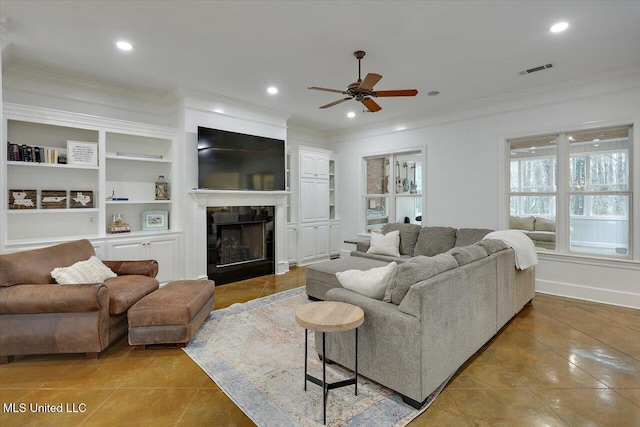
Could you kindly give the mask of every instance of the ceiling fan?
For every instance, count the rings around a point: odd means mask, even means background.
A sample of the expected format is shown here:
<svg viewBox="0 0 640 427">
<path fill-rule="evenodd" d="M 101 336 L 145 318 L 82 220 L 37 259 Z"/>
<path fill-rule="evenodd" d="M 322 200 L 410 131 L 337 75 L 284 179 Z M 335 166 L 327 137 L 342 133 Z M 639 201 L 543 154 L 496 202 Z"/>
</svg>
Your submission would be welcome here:
<svg viewBox="0 0 640 427">
<path fill-rule="evenodd" d="M 363 81 L 361 78 L 361 59 L 366 55 L 365 51 L 357 51 L 353 54 L 358 60 L 358 78 L 357 82 L 349 84 L 346 90 L 338 90 L 312 86 L 307 88 L 310 89 L 338 93 L 348 95 L 347 97 L 319 107 L 321 109 L 328 108 L 349 100 L 354 99 L 364 105 L 369 112 L 376 112 L 382 109 L 372 98 L 383 97 L 410 96 L 415 96 L 419 92 L 415 89 L 399 90 L 390 90 L 374 91 L 373 88 L 383 75 L 372 73 L 368 73 Z"/>
</svg>

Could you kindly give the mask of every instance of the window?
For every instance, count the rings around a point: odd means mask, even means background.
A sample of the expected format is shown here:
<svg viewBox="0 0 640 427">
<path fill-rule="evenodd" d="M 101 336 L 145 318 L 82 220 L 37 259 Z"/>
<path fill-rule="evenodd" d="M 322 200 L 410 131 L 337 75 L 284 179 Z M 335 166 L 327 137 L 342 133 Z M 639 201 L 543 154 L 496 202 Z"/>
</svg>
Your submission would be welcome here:
<svg viewBox="0 0 640 427">
<path fill-rule="evenodd" d="M 562 248 L 574 253 L 622 257 L 629 257 L 630 228 L 629 223 L 631 216 L 629 211 L 632 204 L 632 191 L 630 182 L 630 140 L 631 126 L 612 128 L 605 128 L 510 140 L 509 144 L 510 174 L 509 182 L 510 228 L 522 230 L 530 236 L 537 247 L 552 250 Z M 567 239 L 566 245 L 559 245 L 557 238 L 559 222 L 557 218 L 567 218 L 565 234 Z M 559 176 L 563 184 L 559 186 Z"/>
<path fill-rule="evenodd" d="M 365 172 L 365 214 L 366 232 L 381 228 L 385 224 L 391 222 L 408 222 L 420 225 L 422 214 L 422 154 L 418 152 L 409 152 L 407 153 L 396 153 L 364 158 Z"/>
</svg>

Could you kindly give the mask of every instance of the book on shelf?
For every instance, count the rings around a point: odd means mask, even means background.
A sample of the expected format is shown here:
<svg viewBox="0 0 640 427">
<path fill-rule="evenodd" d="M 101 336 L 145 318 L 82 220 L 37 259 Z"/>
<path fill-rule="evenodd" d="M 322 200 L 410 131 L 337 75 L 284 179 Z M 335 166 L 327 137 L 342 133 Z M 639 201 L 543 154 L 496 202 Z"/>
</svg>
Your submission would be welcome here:
<svg viewBox="0 0 640 427">
<path fill-rule="evenodd" d="M 162 155 L 147 154 L 139 153 L 132 153 L 116 152 L 115 154 L 116 156 L 127 157 L 132 157 L 150 159 L 163 159 Z"/>
<path fill-rule="evenodd" d="M 65 155 L 66 151 L 64 148 L 57 148 L 37 146 L 31 146 L 24 144 L 15 144 L 8 141 L 7 154 L 7 161 L 56 164 L 61 163 L 58 156 Z"/>
</svg>

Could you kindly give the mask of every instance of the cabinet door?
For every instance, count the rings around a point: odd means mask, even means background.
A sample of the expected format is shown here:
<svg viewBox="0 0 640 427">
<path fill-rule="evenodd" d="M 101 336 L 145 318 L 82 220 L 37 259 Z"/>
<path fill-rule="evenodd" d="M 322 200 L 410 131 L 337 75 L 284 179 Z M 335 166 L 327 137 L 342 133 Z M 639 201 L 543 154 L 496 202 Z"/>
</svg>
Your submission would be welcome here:
<svg viewBox="0 0 640 427">
<path fill-rule="evenodd" d="M 300 231 L 299 249 L 299 253 L 301 261 L 309 260 L 316 257 L 316 232 L 315 225 L 310 224 L 301 226 Z"/>
<path fill-rule="evenodd" d="M 330 235 L 329 224 L 319 224 L 315 226 L 316 234 L 316 257 L 329 257 L 329 239 Z"/>
<path fill-rule="evenodd" d="M 330 251 L 331 255 L 335 255 L 340 253 L 341 245 L 341 227 L 340 223 L 332 223 L 330 226 Z"/>
<path fill-rule="evenodd" d="M 328 221 L 329 219 L 330 207 L 329 196 L 329 182 L 325 180 L 316 180 L 315 183 L 314 193 L 315 205 L 315 221 Z"/>
<path fill-rule="evenodd" d="M 126 241 L 122 241 L 110 242 L 108 246 L 108 260 L 139 260 L 144 258 L 145 254 L 145 248 L 140 240 L 130 240 Z"/>
<path fill-rule="evenodd" d="M 297 231 L 295 227 L 288 227 L 286 231 L 287 237 L 287 259 L 289 263 L 297 263 Z"/>
<path fill-rule="evenodd" d="M 300 178 L 314 178 L 316 173 L 315 161 L 316 161 L 315 155 L 310 153 L 300 153 Z"/>
<path fill-rule="evenodd" d="M 329 155 L 317 155 L 315 159 L 315 177 L 322 179 L 328 179 L 329 175 Z"/>
<path fill-rule="evenodd" d="M 172 237 L 173 238 L 159 239 L 154 239 L 146 244 L 147 249 L 148 259 L 154 259 L 158 262 L 159 270 L 156 278 L 161 284 L 178 278 L 177 270 L 178 270 L 178 261 L 177 239 Z"/>
<path fill-rule="evenodd" d="M 316 193 L 316 181 L 312 179 L 302 179 L 300 185 L 300 220 L 303 222 L 308 222 L 315 221 L 317 216 L 317 212 L 319 204 L 318 197 Z"/>
</svg>

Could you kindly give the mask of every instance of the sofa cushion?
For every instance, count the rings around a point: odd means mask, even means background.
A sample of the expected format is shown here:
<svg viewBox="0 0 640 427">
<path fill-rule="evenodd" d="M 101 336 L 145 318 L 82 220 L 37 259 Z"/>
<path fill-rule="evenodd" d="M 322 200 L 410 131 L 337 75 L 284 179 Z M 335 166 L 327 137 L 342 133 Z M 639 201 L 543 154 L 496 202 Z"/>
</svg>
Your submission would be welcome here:
<svg viewBox="0 0 640 427">
<path fill-rule="evenodd" d="M 387 255 L 399 257 L 400 255 L 399 249 L 400 237 L 400 231 L 396 230 L 385 234 L 377 233 L 375 232 L 371 233 L 371 243 L 367 253 L 374 254 Z"/>
<path fill-rule="evenodd" d="M 489 229 L 475 228 L 461 228 L 456 230 L 456 238 L 455 245 L 456 247 L 467 246 L 471 245 L 477 242 L 482 240 L 484 236 L 493 231 Z"/>
<path fill-rule="evenodd" d="M 384 255 L 372 254 L 364 252 L 357 251 L 353 251 L 350 253 L 350 257 L 357 257 L 366 258 L 371 260 L 382 261 L 387 263 L 391 262 L 395 262 L 400 263 L 410 260 L 413 256 L 406 255 L 402 255 L 399 257 Z"/>
<path fill-rule="evenodd" d="M 449 254 L 440 254 L 433 257 L 428 257 L 419 255 L 406 262 L 401 264 L 396 268 L 393 276 L 390 281 L 384 296 L 384 301 L 399 305 L 406 295 L 412 285 L 416 283 L 437 275 L 441 273 L 458 267 L 458 264 L 453 256 Z"/>
<path fill-rule="evenodd" d="M 526 234 L 533 240 L 538 241 L 555 242 L 556 238 L 556 234 L 555 232 L 547 231 L 533 231 Z"/>
<path fill-rule="evenodd" d="M 555 232 L 556 230 L 556 224 L 554 220 L 552 220 L 540 217 L 536 217 L 535 219 L 534 226 L 534 230 L 536 231 L 540 231 Z"/>
<path fill-rule="evenodd" d="M 391 277 L 398 264 L 393 261 L 386 266 L 374 268 L 367 270 L 348 270 L 341 272 L 336 272 L 336 276 L 342 287 L 375 299 L 382 300 L 385 295 L 386 290 Z"/>
<path fill-rule="evenodd" d="M 103 281 L 109 292 L 109 314 L 114 315 L 124 313 L 136 302 L 148 294 L 158 289 L 159 283 L 155 278 L 139 275 L 123 275 Z"/>
<path fill-rule="evenodd" d="M 508 248 L 507 244 L 500 240 L 494 239 L 484 239 L 474 244 L 481 247 L 486 251 L 487 255 L 490 255 L 497 252 L 504 250 Z"/>
<path fill-rule="evenodd" d="M 118 276 L 112 270 L 105 265 L 95 256 L 91 256 L 88 260 L 77 262 L 68 267 L 62 267 L 54 268 L 51 272 L 51 276 L 55 279 L 58 284 L 66 285 L 77 284 L 82 284 L 101 283 L 110 278 Z"/>
<path fill-rule="evenodd" d="M 456 232 L 456 228 L 446 227 L 422 227 L 417 240 L 414 252 L 414 256 L 422 255 L 427 257 L 436 255 L 447 251 L 455 246 Z"/>
<path fill-rule="evenodd" d="M 528 231 L 534 231 L 534 224 L 535 218 L 531 216 L 524 217 L 514 216 L 510 216 L 509 224 L 509 228 L 512 229 Z"/>
<path fill-rule="evenodd" d="M 415 247 L 421 227 L 420 225 L 403 223 L 388 223 L 383 226 L 382 233 L 386 234 L 389 232 L 398 230 L 400 233 L 400 245 L 399 249 L 401 255 L 408 255 L 413 256 Z"/>
<path fill-rule="evenodd" d="M 487 252 L 483 247 L 474 245 L 469 246 L 452 248 L 448 253 L 452 255 L 455 259 L 459 267 L 470 263 L 479 259 L 487 257 Z"/>
</svg>

